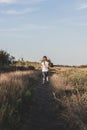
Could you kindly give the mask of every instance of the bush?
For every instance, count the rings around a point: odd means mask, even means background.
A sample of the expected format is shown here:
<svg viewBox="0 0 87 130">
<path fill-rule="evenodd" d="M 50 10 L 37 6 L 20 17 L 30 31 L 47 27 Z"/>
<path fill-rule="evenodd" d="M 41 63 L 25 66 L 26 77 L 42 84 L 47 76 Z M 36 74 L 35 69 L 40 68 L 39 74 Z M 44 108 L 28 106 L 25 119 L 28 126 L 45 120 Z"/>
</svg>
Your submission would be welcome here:
<svg viewBox="0 0 87 130">
<path fill-rule="evenodd" d="M 33 66 L 29 66 L 28 69 L 31 70 L 35 70 L 35 67 Z"/>
<path fill-rule="evenodd" d="M 54 66 L 51 60 L 49 59 L 48 58 L 49 65 L 50 67 L 54 67 Z"/>
<path fill-rule="evenodd" d="M 4 50 L 0 50 L 0 64 L 3 65 L 7 65 L 13 62 L 14 62 L 15 58 L 5 51 Z"/>
</svg>

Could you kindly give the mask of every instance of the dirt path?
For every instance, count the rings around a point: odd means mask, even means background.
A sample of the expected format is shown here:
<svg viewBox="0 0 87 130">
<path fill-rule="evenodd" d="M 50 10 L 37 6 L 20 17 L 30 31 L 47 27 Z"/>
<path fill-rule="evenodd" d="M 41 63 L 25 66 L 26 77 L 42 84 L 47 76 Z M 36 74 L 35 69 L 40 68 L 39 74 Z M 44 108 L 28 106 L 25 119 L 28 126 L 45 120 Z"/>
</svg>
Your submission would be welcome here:
<svg viewBox="0 0 87 130">
<path fill-rule="evenodd" d="M 41 83 L 37 83 L 34 87 L 32 93 L 33 94 L 31 107 L 30 109 L 30 105 L 26 107 L 26 109 L 24 113 L 24 117 L 22 123 L 23 125 L 20 130 L 65 130 L 63 121 L 62 120 L 60 115 L 61 113 L 61 111 L 58 112 L 59 106 L 58 107 L 58 102 L 57 102 L 54 100 L 52 86 L 49 84 L 45 85 L 41 85 Z"/>
</svg>

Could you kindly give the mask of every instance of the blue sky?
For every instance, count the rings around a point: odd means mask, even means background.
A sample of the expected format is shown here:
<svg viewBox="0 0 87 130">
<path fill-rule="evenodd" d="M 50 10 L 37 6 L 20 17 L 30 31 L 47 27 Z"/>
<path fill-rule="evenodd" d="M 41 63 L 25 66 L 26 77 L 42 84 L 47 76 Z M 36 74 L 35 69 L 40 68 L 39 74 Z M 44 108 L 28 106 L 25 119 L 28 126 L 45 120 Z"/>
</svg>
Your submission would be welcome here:
<svg viewBox="0 0 87 130">
<path fill-rule="evenodd" d="M 47 55 L 55 64 L 65 64 L 72 65 L 87 64 L 87 59 L 86 61 L 87 55 L 87 0 L 0 0 L 0 49 L 3 49 L 7 51 L 13 55 L 18 59 L 22 57 L 24 57 L 25 60 L 38 61 L 42 58 L 43 55 Z"/>
</svg>

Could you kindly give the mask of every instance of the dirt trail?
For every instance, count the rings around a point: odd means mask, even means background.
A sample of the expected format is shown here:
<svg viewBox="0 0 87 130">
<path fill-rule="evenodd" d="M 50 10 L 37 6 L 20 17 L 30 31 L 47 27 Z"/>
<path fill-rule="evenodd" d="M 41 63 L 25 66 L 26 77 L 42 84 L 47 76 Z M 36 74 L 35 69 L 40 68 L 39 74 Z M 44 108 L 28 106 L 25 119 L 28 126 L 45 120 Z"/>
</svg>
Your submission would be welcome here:
<svg viewBox="0 0 87 130">
<path fill-rule="evenodd" d="M 37 83 L 34 87 L 32 93 L 33 94 L 31 107 L 30 109 L 30 105 L 25 107 L 27 108 L 26 109 L 24 113 L 24 117 L 22 123 L 23 124 L 20 130 L 65 130 L 64 125 L 64 123 L 61 118 L 60 113 L 61 115 L 61 109 L 58 113 L 59 105 L 58 107 L 58 102 L 55 101 L 53 95 L 53 90 L 51 84 L 41 85 L 41 83 Z"/>
</svg>

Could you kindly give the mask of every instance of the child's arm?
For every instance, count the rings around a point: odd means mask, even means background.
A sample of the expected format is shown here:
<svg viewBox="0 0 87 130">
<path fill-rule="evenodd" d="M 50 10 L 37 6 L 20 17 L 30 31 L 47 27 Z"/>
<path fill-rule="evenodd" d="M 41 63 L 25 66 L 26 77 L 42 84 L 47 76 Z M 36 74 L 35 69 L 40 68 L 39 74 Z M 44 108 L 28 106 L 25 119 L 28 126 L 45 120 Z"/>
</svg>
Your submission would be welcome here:
<svg viewBox="0 0 87 130">
<path fill-rule="evenodd" d="M 49 68 L 49 63 L 45 64 L 45 67 L 48 68 Z"/>
<path fill-rule="evenodd" d="M 43 64 L 41 62 L 41 70 L 43 68 Z"/>
</svg>

